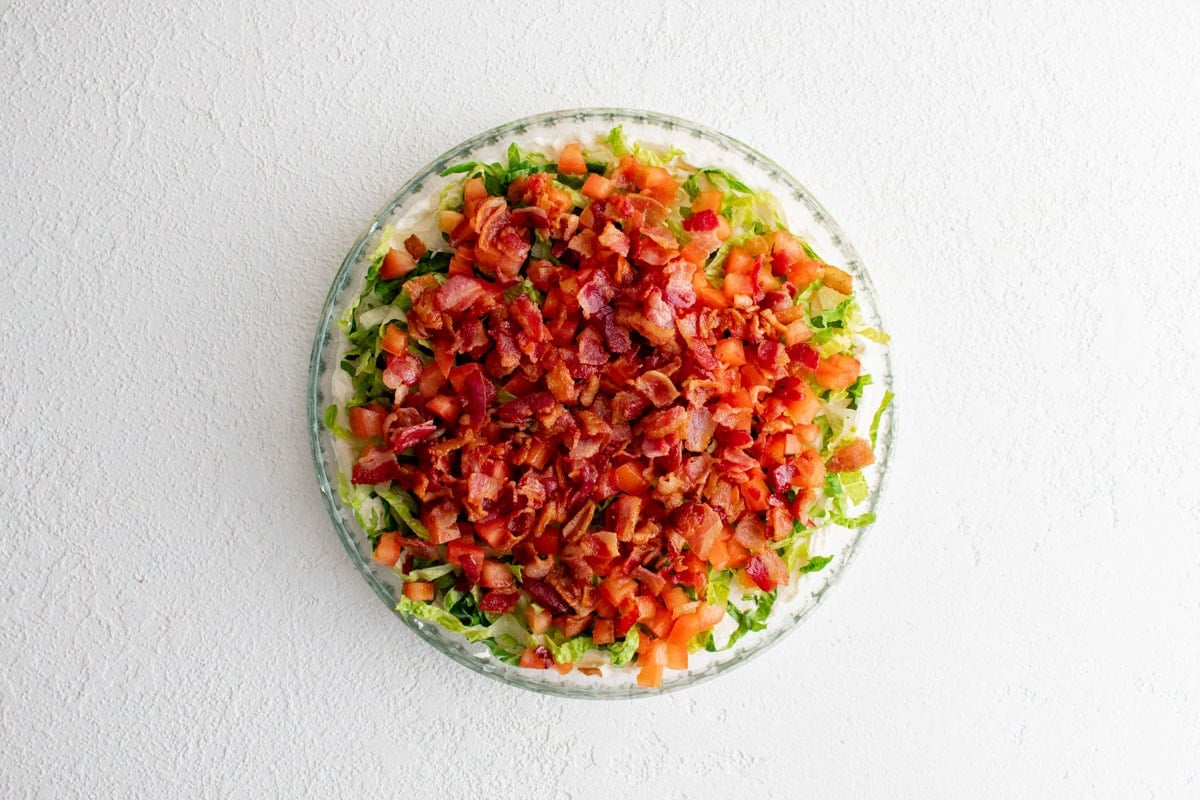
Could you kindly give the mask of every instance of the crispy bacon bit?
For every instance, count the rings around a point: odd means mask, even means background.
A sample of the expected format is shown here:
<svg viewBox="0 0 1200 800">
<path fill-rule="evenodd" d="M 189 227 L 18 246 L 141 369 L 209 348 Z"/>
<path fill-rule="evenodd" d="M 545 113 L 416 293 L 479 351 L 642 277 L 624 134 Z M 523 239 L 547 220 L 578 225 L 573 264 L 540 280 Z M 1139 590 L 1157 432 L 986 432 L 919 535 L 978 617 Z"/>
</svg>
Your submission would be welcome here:
<svg viewBox="0 0 1200 800">
<path fill-rule="evenodd" d="M 642 395 L 658 408 L 663 408 L 673 403 L 679 396 L 679 392 L 669 377 L 661 372 L 655 370 L 651 370 L 644 373 L 634 380 L 634 385 Z"/>
<path fill-rule="evenodd" d="M 524 207 L 515 209 L 510 212 L 510 221 L 515 225 L 531 228 L 546 229 L 550 228 L 550 223 L 548 215 L 543 209 L 536 207 Z"/>
<path fill-rule="evenodd" d="M 766 548 L 760 553 L 755 555 L 750 559 L 745 568 L 747 574 L 762 591 L 771 591 L 781 584 L 785 585 L 789 584 L 789 576 L 786 565 L 778 554 L 772 548 Z"/>
<path fill-rule="evenodd" d="M 765 530 L 762 520 L 755 515 L 749 514 L 739 520 L 734 530 L 734 539 L 753 554 L 761 552 L 766 545 Z"/>
<path fill-rule="evenodd" d="M 490 591 L 481 598 L 478 605 L 481 611 L 493 614 L 505 614 L 514 610 L 521 596 L 520 591 L 512 590 L 495 589 Z"/>
<path fill-rule="evenodd" d="M 690 406 L 688 410 L 688 419 L 685 442 L 685 448 L 690 451 L 699 453 L 707 450 L 717 426 L 710 411 L 704 406 Z"/>
<path fill-rule="evenodd" d="M 428 505 L 423 508 L 421 514 L 421 521 L 429 533 L 431 542 L 435 544 L 442 544 L 459 538 L 463 534 L 457 522 L 458 510 L 455 503 L 449 499 L 435 505 Z"/>
<path fill-rule="evenodd" d="M 352 471 L 351 482 L 355 484 L 375 484 L 397 479 L 400 475 L 400 468 L 393 451 L 383 448 L 368 446 L 354 465 Z"/>
<path fill-rule="evenodd" d="M 630 241 L 628 236 L 610 222 L 608 222 L 598 237 L 598 243 L 608 250 L 621 256 L 628 256 L 630 245 Z"/>
<path fill-rule="evenodd" d="M 434 422 L 428 421 L 420 424 L 397 429 L 392 434 L 390 440 L 395 451 L 401 452 L 430 437 L 437 431 Z"/>
<path fill-rule="evenodd" d="M 673 523 L 687 541 L 692 551 L 702 559 L 707 558 L 711 548 L 719 536 L 722 528 L 721 521 L 717 514 L 710 506 L 700 503 L 687 503 L 680 507 L 673 516 Z"/>
<path fill-rule="evenodd" d="M 602 270 L 596 270 L 586 282 L 579 288 L 579 304 L 585 318 L 590 318 L 601 313 L 615 294 L 615 288 L 609 280 L 608 275 Z"/>
<path fill-rule="evenodd" d="M 522 587 L 530 596 L 533 601 L 554 614 L 566 614 L 569 610 L 569 606 L 553 587 L 543 581 L 525 577 L 522 582 Z"/>
<path fill-rule="evenodd" d="M 387 365 L 382 377 L 383 385 L 390 389 L 395 390 L 414 385 L 420 378 L 422 367 L 420 360 L 415 356 L 409 353 L 405 353 L 397 356 L 388 356 Z"/>
</svg>

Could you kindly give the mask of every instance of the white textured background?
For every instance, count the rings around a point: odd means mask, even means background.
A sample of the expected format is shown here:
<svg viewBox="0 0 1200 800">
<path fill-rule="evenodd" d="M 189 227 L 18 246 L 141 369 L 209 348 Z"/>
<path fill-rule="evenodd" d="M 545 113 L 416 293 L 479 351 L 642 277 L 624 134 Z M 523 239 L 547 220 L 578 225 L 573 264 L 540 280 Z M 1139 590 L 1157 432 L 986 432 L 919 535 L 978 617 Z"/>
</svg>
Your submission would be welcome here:
<svg viewBox="0 0 1200 800">
<path fill-rule="evenodd" d="M 385 2 L 333 11 L 316 2 L 189 4 L 5 1 L 0 11 L 0 795 L 16 797 L 202 796 L 641 797 L 1200 797 L 1200 413 L 1200 77 L 1200 7 L 1191 2 L 1038 4 L 1024 13 L 978 3 L 615 3 Z M 303 398 L 310 339 L 333 271 L 362 226 L 416 167 L 475 132 L 525 114 L 586 104 L 640 107 L 681 115 L 723 130 L 776 157 L 826 204 L 858 247 L 882 294 L 900 379 L 898 456 L 882 518 L 849 576 L 801 631 L 760 659 L 719 681 L 661 699 L 604 705 L 531 696 L 478 677 L 427 649 L 379 604 L 346 558 L 322 510 L 306 447 Z"/>
</svg>

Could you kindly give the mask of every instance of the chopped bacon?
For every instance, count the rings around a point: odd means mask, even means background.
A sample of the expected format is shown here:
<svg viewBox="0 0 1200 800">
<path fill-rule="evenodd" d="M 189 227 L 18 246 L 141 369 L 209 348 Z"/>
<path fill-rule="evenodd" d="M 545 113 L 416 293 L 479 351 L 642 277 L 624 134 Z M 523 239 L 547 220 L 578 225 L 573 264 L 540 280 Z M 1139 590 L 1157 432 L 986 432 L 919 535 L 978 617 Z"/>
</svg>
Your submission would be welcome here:
<svg viewBox="0 0 1200 800">
<path fill-rule="evenodd" d="M 350 481 L 355 484 L 375 484 L 396 479 L 400 476 L 400 469 L 394 453 L 391 449 L 368 446 L 353 467 Z"/>
<path fill-rule="evenodd" d="M 662 408 L 672 404 L 679 396 L 679 392 L 670 378 L 661 372 L 655 370 L 651 370 L 642 374 L 634 381 L 634 385 L 642 395 L 658 408 Z"/>
<path fill-rule="evenodd" d="M 615 294 L 615 288 L 609 280 L 607 273 L 602 270 L 596 270 L 592 275 L 580 288 L 578 297 L 580 308 L 586 318 L 590 318 L 601 313 Z"/>
<path fill-rule="evenodd" d="M 396 429 L 391 435 L 390 441 L 395 452 L 401 452 L 432 436 L 437 431 L 434 422 L 428 421 L 420 424 Z"/>
<path fill-rule="evenodd" d="M 704 406 L 688 408 L 688 420 L 685 441 L 685 448 L 692 452 L 704 452 L 708 447 L 716 430 L 717 424 L 714 420 L 711 412 Z"/>
<path fill-rule="evenodd" d="M 597 241 L 600 245 L 608 250 L 621 256 L 627 256 L 630 248 L 630 241 L 628 236 L 622 231 L 614 226 L 612 222 L 608 222 L 603 230 L 598 237 Z"/>
<path fill-rule="evenodd" d="M 421 361 L 415 356 L 409 353 L 393 356 L 388 356 L 387 365 L 382 377 L 383 385 L 393 390 L 414 386 L 420 378 L 422 369 Z"/>
<path fill-rule="evenodd" d="M 518 590 L 495 589 L 490 591 L 481 598 L 478 604 L 481 611 L 493 614 L 505 614 L 514 610 L 521 596 Z"/>
<path fill-rule="evenodd" d="M 759 588 L 765 591 L 771 591 L 781 584 L 789 584 L 789 576 L 786 565 L 778 554 L 772 548 L 765 548 L 762 552 L 753 556 L 746 565 L 745 569 L 747 574 Z"/>
</svg>

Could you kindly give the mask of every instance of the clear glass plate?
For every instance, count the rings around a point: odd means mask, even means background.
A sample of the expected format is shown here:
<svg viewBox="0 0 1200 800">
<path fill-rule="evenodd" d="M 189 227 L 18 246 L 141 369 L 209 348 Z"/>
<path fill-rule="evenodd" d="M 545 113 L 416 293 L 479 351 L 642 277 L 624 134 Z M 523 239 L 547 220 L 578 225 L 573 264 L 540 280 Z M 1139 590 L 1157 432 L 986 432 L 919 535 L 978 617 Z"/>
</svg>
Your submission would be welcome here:
<svg viewBox="0 0 1200 800">
<path fill-rule="evenodd" d="M 649 112 L 615 109 L 581 109 L 555 112 L 517 120 L 481 134 L 453 148 L 419 171 L 383 208 L 351 248 L 335 276 L 322 313 L 311 356 L 308 404 L 308 431 L 317 480 L 335 530 L 356 566 L 381 600 L 394 610 L 401 583 L 391 570 L 372 562 L 369 540 L 336 492 L 338 471 L 348 472 L 354 455 L 324 427 L 323 415 L 332 398 L 332 382 L 345 342 L 336 319 L 361 290 L 367 266 L 362 258 L 377 231 L 389 221 L 400 231 L 425 229 L 442 187 L 460 176 L 439 177 L 445 167 L 468 160 L 501 161 L 508 144 L 556 146 L 575 140 L 588 142 L 622 124 L 627 138 L 650 146 L 682 148 L 689 164 L 725 167 L 749 186 L 773 192 L 781 204 L 789 229 L 805 238 L 824 260 L 852 273 L 862 314 L 870 326 L 883 330 L 874 287 L 855 250 L 826 211 L 801 184 L 770 159 L 726 135 L 684 120 Z M 547 694 L 585 698 L 622 698 L 661 694 L 711 679 L 750 659 L 793 631 L 815 608 L 852 561 L 870 526 L 855 530 L 824 528 L 815 533 L 809 552 L 835 557 L 821 572 L 801 576 L 781 591 L 765 631 L 747 634 L 729 650 L 718 653 L 697 652 L 688 671 L 665 670 L 661 689 L 644 689 L 635 683 L 636 670 L 605 668 L 603 677 L 589 677 L 576 671 L 564 676 L 552 670 L 525 670 L 498 662 L 482 644 L 473 644 L 435 624 L 397 614 L 420 637 L 458 663 L 507 684 Z M 865 430 L 885 391 L 893 384 L 888 348 L 873 346 L 863 358 L 863 371 L 874 377 L 861 402 L 860 430 Z M 883 414 L 878 433 L 876 465 L 864 471 L 872 493 L 863 511 L 874 511 L 879 502 L 893 450 L 895 405 Z"/>
</svg>

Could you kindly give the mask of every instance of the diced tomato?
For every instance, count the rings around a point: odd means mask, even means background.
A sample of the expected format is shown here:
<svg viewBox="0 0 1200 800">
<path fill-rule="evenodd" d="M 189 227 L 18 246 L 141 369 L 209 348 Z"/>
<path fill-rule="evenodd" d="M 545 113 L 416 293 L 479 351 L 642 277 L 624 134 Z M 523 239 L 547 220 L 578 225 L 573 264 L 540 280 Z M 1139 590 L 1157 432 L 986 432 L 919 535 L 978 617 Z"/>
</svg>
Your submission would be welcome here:
<svg viewBox="0 0 1200 800">
<path fill-rule="evenodd" d="M 464 215 L 459 212 L 451 210 L 443 210 L 438 213 L 437 222 L 438 229 L 443 233 L 449 234 L 461 225 L 464 221 Z"/>
<path fill-rule="evenodd" d="M 857 438 L 837 449 L 828 461 L 827 467 L 830 472 L 839 473 L 850 472 L 861 469 L 874 463 L 874 454 L 868 442 L 861 438 Z"/>
<path fill-rule="evenodd" d="M 526 607 L 524 614 L 526 622 L 532 633 L 537 634 L 545 633 L 551 627 L 552 617 L 551 612 L 545 609 L 537 609 L 532 605 Z M 608 623 L 610 627 L 611 631 L 611 623 Z M 596 643 L 601 644 L 598 640 Z"/>
<path fill-rule="evenodd" d="M 718 226 L 716 231 L 717 237 L 720 241 L 725 241 L 732 237 L 732 229 L 730 223 L 726 217 L 718 214 Z"/>
<path fill-rule="evenodd" d="M 398 560 L 401 550 L 398 533 L 385 533 L 380 535 L 379 539 L 374 550 L 373 557 L 375 561 L 386 566 L 394 567 Z"/>
<path fill-rule="evenodd" d="M 593 173 L 588 176 L 580 190 L 583 195 L 594 200 L 602 200 L 607 198 L 612 192 L 614 188 L 611 181 L 600 175 Z"/>
<path fill-rule="evenodd" d="M 666 204 L 671 203 L 674 199 L 679 187 L 678 183 L 664 167 L 645 167 L 637 178 L 637 187 L 648 193 L 660 202 Z"/>
<path fill-rule="evenodd" d="M 370 404 L 350 408 L 347 412 L 351 431 L 356 437 L 364 439 L 376 438 L 382 435 L 384 421 L 387 415 L 386 410 L 377 404 Z"/>
<path fill-rule="evenodd" d="M 755 475 L 743 485 L 741 490 L 747 509 L 754 511 L 765 511 L 769 506 L 770 493 L 765 480 L 761 475 Z"/>
<path fill-rule="evenodd" d="M 450 541 L 447 545 L 447 562 L 462 567 L 464 575 L 471 584 L 479 583 L 485 555 L 484 549 L 463 537 Z"/>
<path fill-rule="evenodd" d="M 414 581 L 405 583 L 402 591 L 404 596 L 410 600 L 421 602 L 429 602 L 433 600 L 435 596 L 435 588 L 433 582 L 421 581 Z"/>
<path fill-rule="evenodd" d="M 665 591 L 662 597 L 663 601 L 667 608 L 673 612 L 678 608 L 692 601 L 681 587 L 675 586 Z"/>
<path fill-rule="evenodd" d="M 720 340 L 714 349 L 714 354 L 718 360 L 727 365 L 732 366 L 740 366 L 746 364 L 746 358 L 742 341 L 738 339 L 728 338 Z"/>
<path fill-rule="evenodd" d="M 408 252 L 391 248 L 385 255 L 381 263 L 378 274 L 382 280 L 393 280 L 414 271 L 417 267 L 416 261 Z"/>
<path fill-rule="evenodd" d="M 562 174 L 573 175 L 583 175 L 587 173 L 587 168 L 582 149 L 582 145 L 578 143 L 570 143 L 564 147 L 559 157 L 557 165 L 557 171 Z"/>
<path fill-rule="evenodd" d="M 706 190 L 698 193 L 696 197 L 692 202 L 691 209 L 693 213 L 696 213 L 707 210 L 711 211 L 715 214 L 720 214 L 723 205 L 724 193 L 719 190 Z"/>
<path fill-rule="evenodd" d="M 653 616 L 644 623 L 646 628 L 650 630 L 655 636 L 661 638 L 666 636 L 669 632 L 673 621 L 673 617 L 670 610 L 662 606 L 658 606 Z"/>
<path fill-rule="evenodd" d="M 686 645 L 681 645 L 668 642 L 667 647 L 667 659 L 666 666 L 671 669 L 678 670 L 688 670 L 689 653 Z"/>
<path fill-rule="evenodd" d="M 756 291 L 754 278 L 748 274 L 734 273 L 727 273 L 724 278 L 722 288 L 725 297 L 731 301 L 740 296 L 744 298 L 753 298 Z"/>
<path fill-rule="evenodd" d="M 599 619 L 594 623 L 592 635 L 593 641 L 596 645 L 603 645 L 610 644 L 615 641 L 613 621 L 605 619 Z"/>
<path fill-rule="evenodd" d="M 444 395 L 438 395 L 426 402 L 426 407 L 433 413 L 445 422 L 450 423 L 454 422 L 458 418 L 460 410 L 460 405 L 457 399 Z"/>
<path fill-rule="evenodd" d="M 485 588 L 500 589 L 506 589 L 515 586 L 515 576 L 506 565 L 496 560 L 484 558 L 479 584 Z"/>
<path fill-rule="evenodd" d="M 724 616 L 724 608 L 717 606 L 711 606 L 702 602 L 696 611 L 679 617 L 674 623 L 666 641 L 679 645 L 686 646 L 691 639 L 700 633 L 709 630 L 719 622 Z"/>
<path fill-rule="evenodd" d="M 667 642 L 660 640 L 652 640 L 648 645 L 645 653 L 641 654 L 638 660 L 640 668 L 637 678 L 637 683 L 641 686 L 648 688 L 656 688 L 661 685 L 663 668 L 667 662 Z"/>
<path fill-rule="evenodd" d="M 519 666 L 523 668 L 532 669 L 549 669 L 555 666 L 555 662 L 551 653 L 545 646 L 540 645 L 534 648 L 529 648 L 523 651 L 519 661 Z"/>
<path fill-rule="evenodd" d="M 732 274 L 749 275 L 758 269 L 754 258 L 748 253 L 744 247 L 736 246 L 729 249 L 724 266 L 726 277 Z"/>
<path fill-rule="evenodd" d="M 632 598 L 637 589 L 637 584 L 632 578 L 612 574 L 603 581 L 600 586 L 601 591 L 614 606 L 621 607 L 628 599 Z"/>
<path fill-rule="evenodd" d="M 697 270 L 693 277 L 692 286 L 697 296 L 697 300 L 700 304 L 709 308 L 723 308 L 728 305 L 728 301 L 722 290 L 715 287 L 711 284 L 702 270 Z"/>
<path fill-rule="evenodd" d="M 643 467 L 636 462 L 629 462 L 615 469 L 615 482 L 622 491 L 632 495 L 639 495 L 645 492 L 650 483 L 643 477 Z"/>
<path fill-rule="evenodd" d="M 838 391 L 847 389 L 858 380 L 861 368 L 860 362 L 853 357 L 841 354 L 835 354 L 820 362 L 817 367 L 815 377 L 818 384 L 823 388 Z"/>
<path fill-rule="evenodd" d="M 388 324 L 384 330 L 380 339 L 380 348 L 386 352 L 396 355 L 406 354 L 408 351 L 408 335 L 399 325 L 393 324 Z"/>
</svg>

